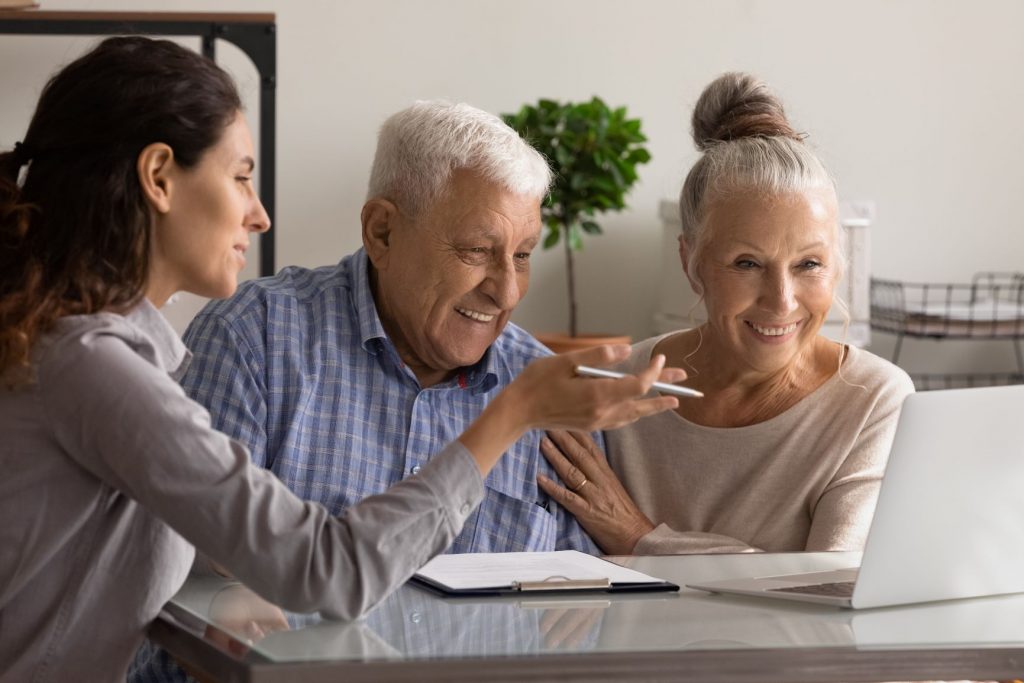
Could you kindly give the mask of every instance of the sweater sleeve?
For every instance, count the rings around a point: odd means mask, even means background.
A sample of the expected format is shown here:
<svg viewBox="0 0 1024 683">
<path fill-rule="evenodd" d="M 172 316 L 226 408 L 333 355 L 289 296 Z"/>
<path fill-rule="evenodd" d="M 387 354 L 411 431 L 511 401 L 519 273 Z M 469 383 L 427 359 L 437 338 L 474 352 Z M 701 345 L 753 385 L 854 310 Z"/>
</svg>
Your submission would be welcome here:
<svg viewBox="0 0 1024 683">
<path fill-rule="evenodd" d="M 482 478 L 469 452 L 454 441 L 416 475 L 350 508 L 341 518 L 332 517 L 324 507 L 301 500 L 269 472 L 252 465 L 246 447 L 211 428 L 208 412 L 185 396 L 180 386 L 165 373 L 138 355 L 125 341 L 111 334 L 93 333 L 59 344 L 39 379 L 40 397 L 59 445 L 79 465 L 155 514 L 199 549 L 267 599 L 291 611 L 319 611 L 332 618 L 353 619 L 373 607 L 431 557 L 447 548 L 483 495 Z"/>
<path fill-rule="evenodd" d="M 853 445 L 811 512 L 812 522 L 805 550 L 812 551 L 862 550 L 865 544 L 904 398 L 914 391 L 912 382 L 905 373 L 891 365 L 892 374 L 879 388 L 870 411 L 866 413 Z"/>
<path fill-rule="evenodd" d="M 637 542 L 633 554 L 644 555 L 700 554 L 760 552 L 760 550 L 732 537 L 713 533 L 676 531 L 663 522 Z"/>
</svg>

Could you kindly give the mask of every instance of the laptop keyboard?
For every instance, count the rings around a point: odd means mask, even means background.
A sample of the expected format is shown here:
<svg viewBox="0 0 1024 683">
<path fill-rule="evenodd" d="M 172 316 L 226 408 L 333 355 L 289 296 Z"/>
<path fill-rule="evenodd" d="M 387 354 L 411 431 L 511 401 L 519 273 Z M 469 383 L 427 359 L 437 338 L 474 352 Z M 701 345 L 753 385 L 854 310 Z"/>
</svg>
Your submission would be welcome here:
<svg viewBox="0 0 1024 683">
<path fill-rule="evenodd" d="M 852 597 L 855 582 L 850 581 L 848 582 L 839 582 L 781 588 L 769 589 L 770 591 L 794 593 L 835 597 Z"/>
</svg>

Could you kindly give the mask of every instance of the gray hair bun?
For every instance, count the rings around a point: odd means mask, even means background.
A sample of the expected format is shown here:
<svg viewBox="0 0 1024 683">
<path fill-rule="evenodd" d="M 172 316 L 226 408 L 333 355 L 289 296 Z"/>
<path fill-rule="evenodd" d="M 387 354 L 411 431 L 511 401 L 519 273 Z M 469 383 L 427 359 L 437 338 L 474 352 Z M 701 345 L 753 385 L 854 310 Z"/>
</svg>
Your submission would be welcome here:
<svg viewBox="0 0 1024 683">
<path fill-rule="evenodd" d="M 721 75 L 706 87 L 695 106 L 692 118 L 692 135 L 698 149 L 704 151 L 715 144 L 747 137 L 784 137 L 799 141 L 804 137 L 791 127 L 784 111 L 781 101 L 766 84 L 750 74 L 732 72 Z"/>
</svg>

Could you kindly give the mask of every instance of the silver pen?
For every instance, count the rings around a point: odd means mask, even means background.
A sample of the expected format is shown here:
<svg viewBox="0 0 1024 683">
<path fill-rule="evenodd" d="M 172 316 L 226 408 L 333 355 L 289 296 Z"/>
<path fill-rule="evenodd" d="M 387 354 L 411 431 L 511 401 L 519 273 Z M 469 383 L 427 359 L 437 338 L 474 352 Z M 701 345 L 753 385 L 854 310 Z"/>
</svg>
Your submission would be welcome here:
<svg viewBox="0 0 1024 683">
<path fill-rule="evenodd" d="M 704 396 L 702 392 L 685 387 L 659 382 L 654 382 L 651 387 L 660 392 L 685 397 L 689 397 L 700 398 Z M 613 371 L 585 366 L 576 366 L 575 370 L 578 375 L 590 377 L 614 379 L 620 379 L 626 377 L 626 374 Z"/>
</svg>

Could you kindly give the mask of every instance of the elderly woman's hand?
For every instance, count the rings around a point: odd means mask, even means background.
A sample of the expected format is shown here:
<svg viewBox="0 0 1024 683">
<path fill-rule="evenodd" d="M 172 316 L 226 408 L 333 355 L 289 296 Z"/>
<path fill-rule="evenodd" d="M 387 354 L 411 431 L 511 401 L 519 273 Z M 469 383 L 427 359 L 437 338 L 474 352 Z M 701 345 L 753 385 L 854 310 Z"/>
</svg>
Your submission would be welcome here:
<svg viewBox="0 0 1024 683">
<path fill-rule="evenodd" d="M 637 542 L 655 527 L 649 518 L 640 511 L 610 467 L 605 456 L 591 437 L 583 432 L 550 431 L 547 438 L 542 439 L 541 450 L 566 486 L 561 486 L 544 475 L 538 475 L 538 483 L 545 492 L 572 513 L 592 538 L 607 554 L 620 555 L 632 554 Z"/>
</svg>

